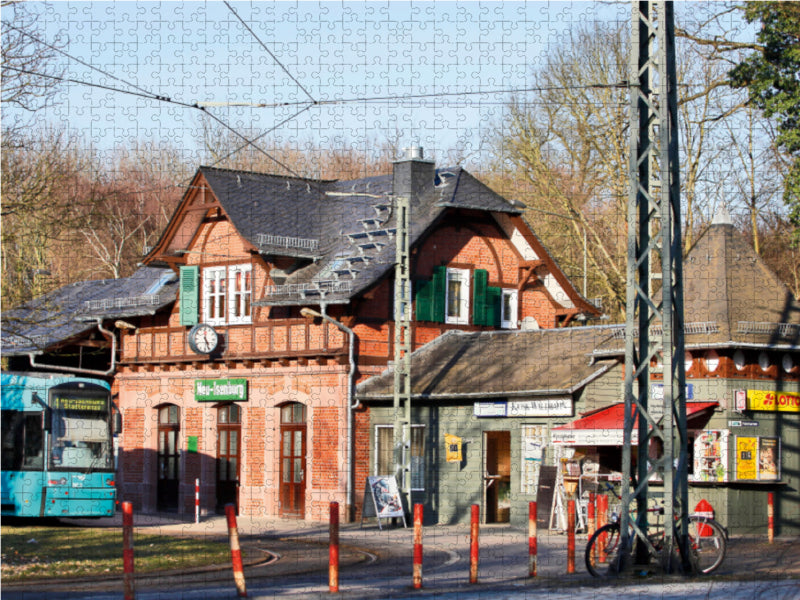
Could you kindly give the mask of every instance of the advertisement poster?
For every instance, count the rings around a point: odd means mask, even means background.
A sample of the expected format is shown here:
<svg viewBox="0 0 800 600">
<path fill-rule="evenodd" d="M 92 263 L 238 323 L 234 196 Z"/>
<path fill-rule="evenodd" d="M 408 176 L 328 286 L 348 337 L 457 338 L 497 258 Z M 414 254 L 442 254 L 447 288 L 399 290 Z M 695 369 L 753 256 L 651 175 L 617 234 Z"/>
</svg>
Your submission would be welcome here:
<svg viewBox="0 0 800 600">
<path fill-rule="evenodd" d="M 736 480 L 776 481 L 780 479 L 780 443 L 777 437 L 737 437 L 736 444 L 737 461 L 736 468 Z"/>
<path fill-rule="evenodd" d="M 736 453 L 737 457 L 736 472 L 736 476 L 737 480 L 757 480 L 757 467 L 758 437 L 737 437 L 736 442 Z"/>
<path fill-rule="evenodd" d="M 701 432 L 695 439 L 694 446 L 694 481 L 707 482 L 726 482 L 728 478 L 727 466 L 728 462 L 728 430 L 709 430 Z"/>
<path fill-rule="evenodd" d="M 764 481 L 779 480 L 779 449 L 778 438 L 772 438 L 760 437 L 759 442 L 758 471 L 759 480 Z"/>
</svg>

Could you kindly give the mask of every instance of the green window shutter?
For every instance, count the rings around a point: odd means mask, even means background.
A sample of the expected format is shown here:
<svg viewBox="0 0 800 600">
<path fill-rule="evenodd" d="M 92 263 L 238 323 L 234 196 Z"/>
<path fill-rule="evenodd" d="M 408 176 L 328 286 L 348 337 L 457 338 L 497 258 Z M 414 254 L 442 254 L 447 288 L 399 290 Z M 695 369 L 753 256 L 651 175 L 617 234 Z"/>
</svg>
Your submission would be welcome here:
<svg viewBox="0 0 800 600">
<path fill-rule="evenodd" d="M 194 325 L 198 323 L 199 295 L 199 267 L 195 266 L 182 266 L 180 269 L 180 296 L 179 300 L 180 314 L 180 325 Z"/>
<path fill-rule="evenodd" d="M 486 287 L 486 304 L 485 308 L 486 312 L 486 325 L 499 328 L 501 325 L 501 315 L 502 289 L 499 287 Z"/>
<path fill-rule="evenodd" d="M 473 323 L 476 325 L 488 325 L 486 307 L 487 309 L 487 297 L 488 271 L 481 269 L 474 270 L 473 283 Z"/>
<path fill-rule="evenodd" d="M 432 281 L 433 287 L 432 321 L 441 323 L 445 322 L 445 309 L 447 268 L 444 266 L 438 266 L 433 268 L 433 277 Z"/>
<path fill-rule="evenodd" d="M 428 280 L 419 280 L 415 282 L 416 294 L 416 321 L 433 321 L 433 282 Z"/>
</svg>

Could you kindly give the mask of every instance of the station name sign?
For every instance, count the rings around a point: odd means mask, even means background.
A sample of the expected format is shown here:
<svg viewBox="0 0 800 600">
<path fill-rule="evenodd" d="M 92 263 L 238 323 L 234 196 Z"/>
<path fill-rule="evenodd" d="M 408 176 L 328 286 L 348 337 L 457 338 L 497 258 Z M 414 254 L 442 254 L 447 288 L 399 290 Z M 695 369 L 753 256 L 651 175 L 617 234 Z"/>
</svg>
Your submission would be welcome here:
<svg viewBox="0 0 800 600">
<path fill-rule="evenodd" d="M 247 380 L 243 378 L 239 379 L 196 380 L 195 381 L 195 401 L 200 402 L 247 401 Z"/>
<path fill-rule="evenodd" d="M 561 398 L 548 398 L 532 400 L 516 401 L 476 402 L 473 411 L 474 417 L 534 417 L 573 416 L 573 406 L 570 396 Z"/>
</svg>

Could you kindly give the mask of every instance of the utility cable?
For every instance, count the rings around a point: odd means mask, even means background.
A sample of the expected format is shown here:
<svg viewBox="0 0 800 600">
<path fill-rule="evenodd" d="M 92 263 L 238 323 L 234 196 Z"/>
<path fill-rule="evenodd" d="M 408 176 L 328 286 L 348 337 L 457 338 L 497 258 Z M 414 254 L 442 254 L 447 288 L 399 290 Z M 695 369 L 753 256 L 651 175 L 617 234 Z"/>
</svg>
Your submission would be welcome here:
<svg viewBox="0 0 800 600">
<path fill-rule="evenodd" d="M 309 98 L 312 103 L 317 104 L 317 102 L 311 94 L 306 89 L 288 70 L 281 62 L 260 39 L 256 34 L 227 1 L 224 1 L 224 3 L 232 13 L 242 24 L 252 36 L 272 58 L 295 83 Z"/>
</svg>

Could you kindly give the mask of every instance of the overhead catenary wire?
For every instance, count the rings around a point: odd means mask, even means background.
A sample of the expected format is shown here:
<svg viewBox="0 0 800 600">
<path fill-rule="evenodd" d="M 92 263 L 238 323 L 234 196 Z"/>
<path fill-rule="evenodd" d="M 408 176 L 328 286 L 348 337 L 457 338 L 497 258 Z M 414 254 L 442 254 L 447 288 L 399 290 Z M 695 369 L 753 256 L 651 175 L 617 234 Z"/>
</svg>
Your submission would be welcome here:
<svg viewBox="0 0 800 600">
<path fill-rule="evenodd" d="M 252 36 L 261 46 L 283 70 L 305 94 L 309 97 L 310 101 L 316 104 L 317 102 L 313 96 L 308 91 L 288 70 L 252 29 L 239 15 L 231 5 L 226 0 L 224 3 L 231 13 L 236 17 Z"/>
</svg>

